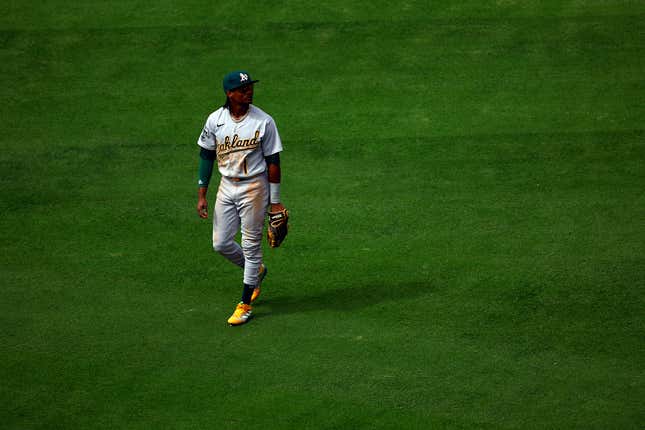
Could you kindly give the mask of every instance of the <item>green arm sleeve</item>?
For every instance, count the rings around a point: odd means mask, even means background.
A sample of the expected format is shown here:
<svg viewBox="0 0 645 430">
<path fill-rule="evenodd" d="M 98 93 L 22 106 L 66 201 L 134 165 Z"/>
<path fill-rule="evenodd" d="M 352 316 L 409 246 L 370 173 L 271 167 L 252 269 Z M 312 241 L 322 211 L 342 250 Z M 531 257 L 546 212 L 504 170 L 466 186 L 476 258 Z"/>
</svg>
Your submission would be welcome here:
<svg viewBox="0 0 645 430">
<path fill-rule="evenodd" d="M 199 179 L 198 183 L 199 187 L 207 188 L 209 184 L 212 174 L 214 163 L 216 156 L 216 152 L 202 148 L 201 148 L 200 152 L 199 171 Z"/>
</svg>

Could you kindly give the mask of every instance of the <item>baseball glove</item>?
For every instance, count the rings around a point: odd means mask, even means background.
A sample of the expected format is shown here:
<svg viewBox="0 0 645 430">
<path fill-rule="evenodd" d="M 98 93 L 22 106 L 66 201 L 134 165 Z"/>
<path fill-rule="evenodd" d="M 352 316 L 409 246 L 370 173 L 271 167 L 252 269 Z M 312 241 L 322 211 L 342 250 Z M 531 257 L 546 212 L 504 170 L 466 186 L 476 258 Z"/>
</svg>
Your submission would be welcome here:
<svg viewBox="0 0 645 430">
<path fill-rule="evenodd" d="M 284 210 L 275 212 L 268 211 L 268 219 L 267 238 L 269 246 L 273 248 L 279 247 L 287 235 L 288 231 L 288 212 L 285 208 Z"/>
</svg>

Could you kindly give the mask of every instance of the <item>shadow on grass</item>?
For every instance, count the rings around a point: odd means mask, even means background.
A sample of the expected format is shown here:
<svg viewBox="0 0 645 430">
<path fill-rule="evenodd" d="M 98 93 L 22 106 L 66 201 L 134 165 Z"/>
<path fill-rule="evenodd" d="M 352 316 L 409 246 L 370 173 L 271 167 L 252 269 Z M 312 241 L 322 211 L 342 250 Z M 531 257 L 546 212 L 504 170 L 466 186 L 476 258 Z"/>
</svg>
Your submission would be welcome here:
<svg viewBox="0 0 645 430">
<path fill-rule="evenodd" d="M 271 314 L 291 314 L 325 310 L 330 310 L 342 312 L 353 311 L 385 302 L 419 298 L 432 292 L 435 288 L 434 283 L 429 281 L 423 282 L 412 281 L 388 284 L 384 283 L 357 285 L 349 285 L 343 288 L 332 289 L 314 293 L 303 289 L 302 295 L 290 296 L 271 296 L 271 292 L 267 289 L 265 295 L 261 296 L 257 303 L 258 316 L 267 316 Z"/>
</svg>

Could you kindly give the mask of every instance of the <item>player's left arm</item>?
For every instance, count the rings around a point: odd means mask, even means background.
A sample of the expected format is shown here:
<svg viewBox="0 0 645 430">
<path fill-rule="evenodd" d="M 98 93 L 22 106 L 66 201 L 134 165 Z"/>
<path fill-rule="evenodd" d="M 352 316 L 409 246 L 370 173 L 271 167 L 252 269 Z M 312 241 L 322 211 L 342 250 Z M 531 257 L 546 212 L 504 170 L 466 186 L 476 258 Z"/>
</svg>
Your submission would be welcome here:
<svg viewBox="0 0 645 430">
<path fill-rule="evenodd" d="M 281 171 L 280 162 L 280 157 L 279 152 L 265 157 L 265 160 L 267 164 L 268 176 L 270 192 L 270 211 L 272 212 L 281 211 L 285 209 L 281 201 L 280 194 Z"/>
<path fill-rule="evenodd" d="M 282 150 L 282 144 L 278 130 L 272 117 L 266 123 L 263 137 L 262 138 L 262 148 L 267 166 L 270 196 L 270 206 L 269 210 L 273 212 L 285 210 L 280 198 L 281 167 L 280 166 L 280 153 Z"/>
</svg>

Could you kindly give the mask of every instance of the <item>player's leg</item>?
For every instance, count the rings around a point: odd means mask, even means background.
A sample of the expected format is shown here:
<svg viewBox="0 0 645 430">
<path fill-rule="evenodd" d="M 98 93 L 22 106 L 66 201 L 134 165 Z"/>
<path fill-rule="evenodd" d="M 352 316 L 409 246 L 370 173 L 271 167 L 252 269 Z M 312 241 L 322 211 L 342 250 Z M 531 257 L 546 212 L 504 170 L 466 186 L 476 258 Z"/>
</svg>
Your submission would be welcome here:
<svg viewBox="0 0 645 430">
<path fill-rule="evenodd" d="M 265 175 L 241 185 L 237 190 L 239 196 L 237 209 L 241 220 L 242 246 L 244 257 L 244 283 L 241 302 L 237 306 L 233 314 L 228 321 L 232 326 L 246 323 L 251 316 L 252 310 L 251 304 L 252 295 L 258 283 L 258 274 L 262 261 L 261 243 L 265 212 L 268 199 L 268 182 Z"/>
<path fill-rule="evenodd" d="M 261 176 L 248 184 L 243 197 L 238 208 L 241 220 L 242 248 L 245 260 L 244 269 L 244 283 L 253 287 L 257 286 L 262 262 L 262 250 L 261 246 L 263 229 L 267 203 L 268 201 L 268 182 L 265 176 Z"/>
<path fill-rule="evenodd" d="M 243 251 L 239 244 L 235 242 L 234 238 L 240 226 L 240 219 L 236 203 L 233 198 L 233 189 L 226 179 L 223 179 L 220 184 L 217 195 L 214 212 L 213 221 L 213 249 L 240 267 L 245 267 L 245 259 Z"/>
</svg>

